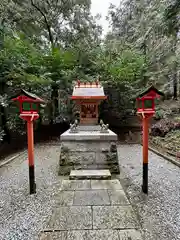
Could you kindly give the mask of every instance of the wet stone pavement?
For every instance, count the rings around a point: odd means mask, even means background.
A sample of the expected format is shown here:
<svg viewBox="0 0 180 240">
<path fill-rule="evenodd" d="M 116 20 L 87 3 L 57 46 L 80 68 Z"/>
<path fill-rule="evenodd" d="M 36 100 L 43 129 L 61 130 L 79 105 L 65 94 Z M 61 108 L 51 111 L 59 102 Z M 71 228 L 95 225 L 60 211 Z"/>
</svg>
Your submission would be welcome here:
<svg viewBox="0 0 180 240">
<path fill-rule="evenodd" d="M 39 237 L 40 240 L 94 240 L 142 240 L 140 226 L 133 210 L 118 179 L 112 180 L 63 180 L 58 192 L 54 197 L 55 201 L 52 214 L 49 218 L 44 228 Z"/>
</svg>

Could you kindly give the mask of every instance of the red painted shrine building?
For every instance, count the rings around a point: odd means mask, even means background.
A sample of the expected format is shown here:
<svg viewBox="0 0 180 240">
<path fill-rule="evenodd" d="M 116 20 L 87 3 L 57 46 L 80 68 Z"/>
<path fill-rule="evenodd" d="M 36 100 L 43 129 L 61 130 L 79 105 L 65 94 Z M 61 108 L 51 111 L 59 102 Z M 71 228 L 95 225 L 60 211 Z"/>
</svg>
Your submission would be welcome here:
<svg viewBox="0 0 180 240">
<path fill-rule="evenodd" d="M 74 100 L 79 107 L 80 111 L 80 124 L 82 124 L 93 125 L 98 124 L 98 107 L 102 100 L 108 99 L 107 98 L 107 96 L 105 96 L 103 87 L 102 86 L 99 82 L 100 81 L 92 82 L 85 82 L 83 83 L 78 80 L 75 85 L 73 91 L 73 93 L 71 99 Z"/>
</svg>

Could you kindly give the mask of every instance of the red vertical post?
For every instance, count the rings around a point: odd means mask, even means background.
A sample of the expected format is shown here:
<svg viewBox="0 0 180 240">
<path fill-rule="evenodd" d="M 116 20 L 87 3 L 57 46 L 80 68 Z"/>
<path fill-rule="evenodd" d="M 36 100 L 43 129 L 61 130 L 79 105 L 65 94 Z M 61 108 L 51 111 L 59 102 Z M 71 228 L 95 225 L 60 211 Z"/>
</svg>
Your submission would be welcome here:
<svg viewBox="0 0 180 240">
<path fill-rule="evenodd" d="M 33 125 L 33 120 L 28 120 L 27 123 L 27 129 L 28 145 L 28 157 L 29 173 L 29 182 L 30 194 L 36 193 L 35 175 L 34 170 L 34 142 Z"/>
<path fill-rule="evenodd" d="M 142 191 L 147 194 L 148 194 L 148 143 L 149 131 L 148 127 L 149 129 L 148 122 L 148 117 L 144 116 L 143 121 L 143 178 Z"/>
</svg>

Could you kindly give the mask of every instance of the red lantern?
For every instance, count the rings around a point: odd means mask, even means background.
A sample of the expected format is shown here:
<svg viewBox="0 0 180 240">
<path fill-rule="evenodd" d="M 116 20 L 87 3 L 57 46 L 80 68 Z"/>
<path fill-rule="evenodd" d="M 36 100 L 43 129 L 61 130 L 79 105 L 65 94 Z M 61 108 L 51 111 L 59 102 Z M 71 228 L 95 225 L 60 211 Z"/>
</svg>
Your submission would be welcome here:
<svg viewBox="0 0 180 240">
<path fill-rule="evenodd" d="M 159 98 L 164 95 L 163 93 L 159 91 L 154 87 L 153 86 L 147 89 L 147 90 L 140 94 L 136 100 L 137 100 L 137 114 L 140 115 L 147 117 L 150 117 L 154 115 L 155 111 L 155 99 Z"/>
<path fill-rule="evenodd" d="M 156 88 L 152 86 L 138 96 L 137 101 L 137 115 L 138 115 L 142 118 L 143 136 L 143 180 L 142 189 L 144 193 L 148 194 L 148 144 L 149 126 L 149 119 L 154 115 L 155 111 L 155 104 L 154 102 L 156 98 L 161 98 L 159 97 L 164 95 L 164 94 L 156 89 Z"/>
<path fill-rule="evenodd" d="M 38 107 L 40 103 L 44 103 L 44 101 L 35 95 L 28 92 L 24 90 L 21 90 L 20 94 L 12 99 L 14 101 L 20 102 L 19 103 L 20 114 L 20 118 L 21 118 L 27 121 L 27 126 L 28 146 L 28 154 L 29 174 L 29 178 L 30 194 L 36 193 L 35 175 L 34 166 L 34 144 L 33 125 L 33 121 L 39 118 L 38 109 Z"/>
<path fill-rule="evenodd" d="M 39 118 L 38 110 L 39 108 L 39 104 L 45 103 L 43 102 L 45 101 L 41 99 L 34 94 L 28 92 L 24 90 L 21 90 L 20 94 L 16 97 L 11 100 L 19 102 L 20 118 L 21 118 L 27 121 L 33 121 Z"/>
</svg>

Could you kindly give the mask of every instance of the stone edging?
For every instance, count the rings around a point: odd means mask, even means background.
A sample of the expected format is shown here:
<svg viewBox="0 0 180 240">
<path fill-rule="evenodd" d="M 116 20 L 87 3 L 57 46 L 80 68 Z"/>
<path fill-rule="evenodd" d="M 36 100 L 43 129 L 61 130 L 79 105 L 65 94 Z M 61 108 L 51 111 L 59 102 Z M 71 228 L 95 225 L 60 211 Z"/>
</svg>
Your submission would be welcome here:
<svg viewBox="0 0 180 240">
<path fill-rule="evenodd" d="M 166 155 L 165 155 L 157 150 L 151 147 L 149 147 L 149 150 L 162 157 L 174 164 L 179 167 L 180 167 L 180 161 L 176 161 L 176 160 Z"/>
<path fill-rule="evenodd" d="M 27 151 L 25 149 L 24 151 L 18 154 L 17 154 L 9 159 L 7 160 L 3 160 L 5 161 L 0 162 L 0 168 L 9 163 L 18 157 L 22 155 Z"/>
</svg>

